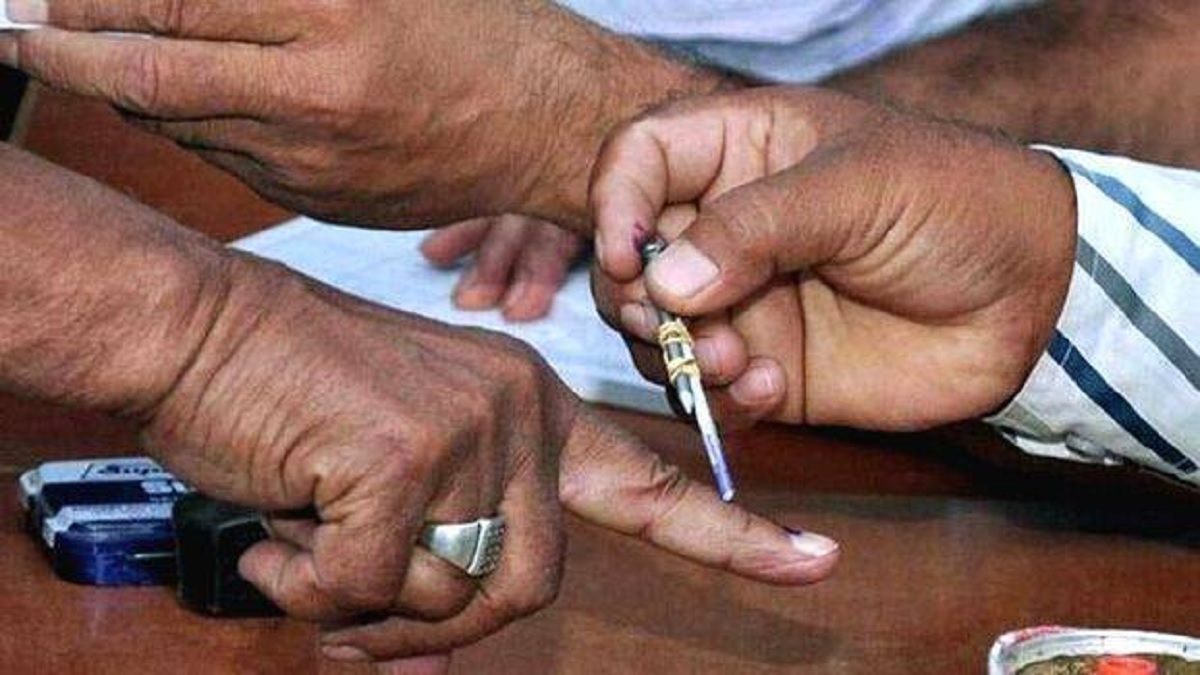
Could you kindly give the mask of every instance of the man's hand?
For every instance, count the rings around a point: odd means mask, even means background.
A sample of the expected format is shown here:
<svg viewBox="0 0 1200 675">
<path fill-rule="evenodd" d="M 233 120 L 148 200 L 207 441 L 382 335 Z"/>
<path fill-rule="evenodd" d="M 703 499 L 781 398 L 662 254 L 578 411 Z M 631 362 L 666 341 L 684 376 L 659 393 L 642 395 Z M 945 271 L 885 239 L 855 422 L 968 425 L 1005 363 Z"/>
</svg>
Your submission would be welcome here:
<svg viewBox="0 0 1200 675">
<path fill-rule="evenodd" d="M 385 2 L 278 0 L 247 2 L 239 0 L 9 0 L 9 13 L 21 19 L 55 27 L 0 38 L 0 60 L 20 67 L 53 86 L 110 100 L 135 124 L 167 136 L 241 178 L 273 202 L 332 221 L 389 227 L 428 227 L 484 215 L 523 213 L 542 216 L 582 232 L 590 227 L 585 210 L 587 177 L 601 141 L 614 125 L 651 105 L 681 93 L 712 90 L 719 78 L 668 60 L 647 47 L 606 34 L 545 0 Z M 155 37 L 112 36 L 104 31 L 147 32 Z"/>
<path fill-rule="evenodd" d="M 586 239 L 544 221 L 516 215 L 466 220 L 431 233 L 422 244 L 421 250 L 426 259 L 438 267 L 451 268 L 471 254 L 454 293 L 454 303 L 463 310 L 484 310 L 501 307 L 505 319 L 514 322 L 531 321 L 545 316 L 551 309 L 555 295 L 566 281 L 571 268 L 583 255 L 587 247 Z"/>
<path fill-rule="evenodd" d="M 643 303 L 649 296 L 660 306 L 686 316 L 701 316 L 697 353 L 717 392 L 718 409 L 735 423 L 762 419 L 895 430 L 914 429 L 987 414 L 1015 394 L 1048 342 L 1065 298 L 1075 252 L 1074 192 L 1066 173 L 1051 156 L 958 126 L 913 117 L 830 92 L 798 88 L 774 88 L 677 104 L 625 127 L 606 144 L 591 191 L 598 226 L 597 255 L 604 274 L 597 277 L 598 302 L 609 321 L 645 343 L 634 348 L 645 372 L 662 378 L 650 344 L 654 327 Z M 646 271 L 643 287 L 637 245 L 656 228 L 675 242 Z"/>
<path fill-rule="evenodd" d="M 725 507 L 711 490 L 694 484 L 579 402 L 527 346 L 496 334 L 458 329 L 374 307 L 282 272 L 264 274 L 256 261 L 248 279 L 235 282 L 200 351 L 147 423 L 145 437 L 153 451 L 202 490 L 274 512 L 315 506 L 317 520 L 276 519 L 273 531 L 282 539 L 254 548 L 242 561 L 242 571 L 292 615 L 328 622 L 380 611 L 398 618 L 330 635 L 328 648 L 356 647 L 375 659 L 443 651 L 471 642 L 550 603 L 557 591 L 563 547 L 560 505 L 594 523 L 638 536 L 693 559 L 766 581 L 793 583 L 813 581 L 828 573 L 834 558 L 799 555 L 785 531 L 736 507 Z M 413 545 L 424 522 L 463 522 L 500 513 L 507 519 L 506 543 L 499 569 L 478 586 L 448 565 Z"/>
<path fill-rule="evenodd" d="M 270 512 L 275 539 L 252 549 L 242 560 L 242 572 L 294 616 L 343 622 L 397 617 L 327 635 L 325 643 L 334 657 L 386 658 L 447 650 L 486 635 L 553 600 L 561 576 L 562 506 L 586 520 L 645 540 L 698 562 L 771 583 L 800 584 L 827 576 L 836 559 L 836 544 L 814 534 L 796 535 L 717 498 L 580 403 L 526 346 L 495 334 L 453 328 L 371 305 L 257 259 L 235 254 L 104 187 L 0 144 L 0 202 L 11 206 L 0 218 L 0 390 L 113 413 L 138 422 L 147 449 L 201 491 Z M 456 569 L 413 545 L 425 521 L 464 521 L 504 514 L 509 530 L 499 568 L 478 587 Z"/>
</svg>

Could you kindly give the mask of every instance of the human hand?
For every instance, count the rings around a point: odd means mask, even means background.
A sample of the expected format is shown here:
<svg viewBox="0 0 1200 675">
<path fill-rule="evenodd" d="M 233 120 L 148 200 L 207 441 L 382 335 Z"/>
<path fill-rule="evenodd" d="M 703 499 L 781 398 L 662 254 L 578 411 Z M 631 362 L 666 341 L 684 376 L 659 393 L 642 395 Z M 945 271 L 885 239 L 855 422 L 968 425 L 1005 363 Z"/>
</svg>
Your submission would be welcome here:
<svg viewBox="0 0 1200 675">
<path fill-rule="evenodd" d="M 243 573 L 292 614 L 315 619 L 362 621 L 361 613 L 403 616 L 325 636 L 333 655 L 377 657 L 448 651 L 551 601 L 561 572 L 561 504 L 580 517 L 698 561 L 766 582 L 796 585 L 826 576 L 837 557 L 832 542 L 814 535 L 795 535 L 720 500 L 579 402 L 525 345 L 494 334 L 449 327 L 359 301 L 265 262 L 232 251 L 99 184 L 0 143 L 0 241 L 0 391 L 113 414 L 138 423 L 145 448 L 194 486 L 214 496 L 256 507 L 269 515 L 276 540 L 254 547 L 240 562 Z M 499 568 L 478 587 L 451 565 L 412 545 L 426 520 L 469 520 L 500 512 L 510 528 Z M 425 665 L 444 663 L 436 654 Z"/>
<path fill-rule="evenodd" d="M 454 291 L 454 303 L 463 310 L 485 310 L 500 306 L 506 319 L 515 323 L 543 318 L 550 310 L 555 295 L 565 283 L 571 267 L 584 253 L 588 243 L 581 237 L 547 222 L 518 215 L 507 215 L 494 218 L 479 218 L 455 224 L 431 233 L 422 244 L 421 250 L 426 259 L 438 267 L 449 268 L 474 252 Z"/>
<path fill-rule="evenodd" d="M 560 582 L 563 546 L 561 505 L 586 520 L 648 541 L 685 557 L 762 581 L 783 584 L 811 583 L 827 575 L 836 559 L 836 546 L 817 535 L 796 536 L 738 507 L 723 504 L 711 490 L 692 482 L 573 396 L 529 348 L 512 339 L 483 331 L 459 329 L 376 307 L 260 263 L 235 258 L 221 310 L 203 324 L 207 336 L 176 383 L 148 416 L 143 437 L 154 454 L 204 492 L 271 512 L 274 540 L 255 546 L 241 560 L 241 572 L 294 617 L 338 623 L 368 614 L 373 620 L 324 635 L 326 654 L 343 659 L 385 659 L 444 653 L 482 637 L 552 601 Z M 414 544 L 425 522 L 463 522 L 499 513 L 507 522 L 506 542 L 498 569 L 478 584 Z M 294 510 L 315 507 L 316 520 L 297 519 Z"/>
<path fill-rule="evenodd" d="M 650 49 L 603 32 L 546 0 L 363 3 L 349 0 L 314 3 L 303 0 L 146 2 L 142 0 L 9 0 L 11 16 L 56 27 L 0 37 L 0 61 L 20 67 L 53 86 L 113 102 L 136 125 L 165 136 L 239 177 L 271 201 L 326 220 L 384 227 L 431 227 L 492 213 L 536 214 L 583 232 L 588 226 L 585 210 L 587 177 L 601 141 L 613 125 L 650 105 L 681 93 L 713 89 L 720 78 L 670 61 Z M 152 38 L 108 35 L 105 30 L 152 34 Z"/>
<path fill-rule="evenodd" d="M 739 424 L 760 419 L 904 431 L 984 415 L 1014 396 L 1049 341 L 1066 296 L 1075 248 L 1074 190 L 1066 173 L 1052 157 L 970 129 L 915 117 L 829 92 L 802 88 L 768 88 L 748 93 L 682 102 L 626 126 L 609 140 L 598 163 L 591 194 L 597 220 L 598 303 L 609 321 L 642 342 L 634 350 L 644 372 L 662 379 L 658 355 L 650 348 L 654 326 L 642 303 L 647 299 L 681 315 L 706 317 L 698 326 L 697 356 L 713 385 L 719 413 Z M 637 246 L 657 228 L 677 241 L 646 269 L 643 287 Z"/>
</svg>

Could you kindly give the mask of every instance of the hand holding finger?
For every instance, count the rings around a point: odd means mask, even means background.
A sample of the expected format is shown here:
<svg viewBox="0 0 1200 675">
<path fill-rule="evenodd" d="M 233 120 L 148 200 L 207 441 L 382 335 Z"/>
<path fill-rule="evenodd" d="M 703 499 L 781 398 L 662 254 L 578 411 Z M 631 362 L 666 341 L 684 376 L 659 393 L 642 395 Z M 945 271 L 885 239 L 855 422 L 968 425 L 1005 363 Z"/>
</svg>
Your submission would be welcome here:
<svg viewBox="0 0 1200 675">
<path fill-rule="evenodd" d="M 557 564 L 547 569 L 547 561 L 560 562 L 565 549 L 560 512 L 557 508 L 556 495 L 547 490 L 555 484 L 536 479 L 531 472 L 539 471 L 540 467 L 528 466 L 510 482 L 502 508 L 507 524 L 500 560 L 495 570 L 479 581 L 479 589 L 458 613 L 435 620 L 421 620 L 406 616 L 394 616 L 372 624 L 341 629 L 326 634 L 322 641 L 327 655 L 346 649 L 358 650 L 374 659 L 392 659 L 447 652 L 474 642 L 550 604 L 556 598 L 560 581 Z"/>
</svg>

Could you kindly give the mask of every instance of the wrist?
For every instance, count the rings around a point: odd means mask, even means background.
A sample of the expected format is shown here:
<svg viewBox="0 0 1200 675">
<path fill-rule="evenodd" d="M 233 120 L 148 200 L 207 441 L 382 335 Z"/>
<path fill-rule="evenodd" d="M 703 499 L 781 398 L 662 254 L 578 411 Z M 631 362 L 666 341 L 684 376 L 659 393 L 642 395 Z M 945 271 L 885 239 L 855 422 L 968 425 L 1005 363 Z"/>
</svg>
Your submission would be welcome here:
<svg viewBox="0 0 1200 675">
<path fill-rule="evenodd" d="M 1032 245 L 1040 249 L 1039 262 L 1032 278 L 1029 311 L 1031 330 L 1010 391 L 1006 401 L 1017 395 L 1051 343 L 1065 308 L 1072 280 L 1076 254 L 1078 225 L 1078 212 L 1074 183 L 1068 170 L 1050 152 L 1034 149 L 1029 151 L 1032 183 L 1041 186 L 1042 194 L 1036 202 L 1043 217 L 1034 229 Z"/>
<path fill-rule="evenodd" d="M 165 385 L 156 390 L 153 402 L 140 417 L 147 426 L 172 426 L 173 420 L 193 418 L 202 404 L 207 404 L 219 391 L 259 391 L 229 380 L 226 371 L 264 340 L 270 342 L 280 338 L 297 323 L 291 319 L 298 309 L 297 297 L 306 294 L 306 285 L 302 279 L 281 266 L 229 250 L 222 260 L 219 280 L 208 285 L 212 290 L 203 300 L 194 304 L 192 313 L 184 319 L 190 338 L 183 342 L 173 359 L 165 363 L 161 380 Z"/>
<path fill-rule="evenodd" d="M 604 31 L 562 10 L 556 10 L 560 34 L 570 30 L 571 41 L 544 35 L 523 48 L 518 72 L 536 73 L 537 110 L 533 118 L 542 122 L 528 125 L 527 146 L 535 157 L 515 194 L 520 198 L 506 210 L 535 216 L 556 223 L 580 234 L 591 235 L 591 224 L 587 206 L 587 190 L 593 165 L 605 139 L 617 125 L 663 103 L 682 97 L 705 94 L 738 86 L 734 80 L 700 67 L 674 60 L 649 46 Z M 554 23 L 543 22 L 540 31 L 555 31 Z"/>
<path fill-rule="evenodd" d="M 6 311 L 0 322 L 0 388 L 20 395 L 137 419 L 152 409 L 203 338 L 206 318 L 222 300 L 227 282 L 227 254 L 220 246 L 91 181 L 6 146 L 0 153 L 0 200 L 11 208 L 0 220 L 0 261 L 5 271 L 0 293 Z"/>
</svg>

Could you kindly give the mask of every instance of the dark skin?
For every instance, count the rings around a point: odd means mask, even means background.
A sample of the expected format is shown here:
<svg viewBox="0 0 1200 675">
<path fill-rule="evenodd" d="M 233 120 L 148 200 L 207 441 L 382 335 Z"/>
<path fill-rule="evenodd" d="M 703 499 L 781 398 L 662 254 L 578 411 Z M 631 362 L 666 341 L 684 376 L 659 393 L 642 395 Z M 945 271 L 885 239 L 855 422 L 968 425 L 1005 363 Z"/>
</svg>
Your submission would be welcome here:
<svg viewBox="0 0 1200 675">
<path fill-rule="evenodd" d="M 935 40 L 833 78 L 827 84 L 834 88 L 887 101 L 941 117 L 958 119 L 1000 130 L 1019 140 L 1099 150 L 1171 165 L 1200 167 L 1200 80 L 1194 76 L 1200 63 L 1200 4 L 1187 0 L 1061 0 L 1013 15 L 984 21 L 953 35 Z"/>
<path fill-rule="evenodd" d="M 553 601 L 561 577 L 563 509 L 706 564 L 781 585 L 816 581 L 829 573 L 838 555 L 832 541 L 796 535 L 717 498 L 712 490 L 692 482 L 632 438 L 580 403 L 528 347 L 497 334 L 450 327 L 357 300 L 273 264 L 231 251 L 114 192 L 5 145 L 0 145 L 0 271 L 0 391 L 115 414 L 139 425 L 143 448 L 201 491 L 277 514 L 314 509 L 317 517 L 273 516 L 274 540 L 258 545 L 241 559 L 240 571 L 293 616 L 325 622 L 324 653 L 335 658 L 362 660 L 445 654 Z M 461 522 L 496 513 L 504 514 L 509 529 L 499 570 L 478 584 L 413 544 L 424 521 Z M 444 670 L 448 656 L 426 664 Z M 375 624 L 355 620 L 369 613 Z"/>
<path fill-rule="evenodd" d="M 906 114 L 823 89 L 796 87 L 765 88 L 685 101 L 628 124 L 611 138 L 600 158 L 592 191 L 601 273 L 592 283 L 602 315 L 631 338 L 634 358 L 646 375 L 662 382 L 662 361 L 653 349 L 657 324 L 645 301 L 683 316 L 705 317 L 696 347 L 720 366 L 705 373 L 715 407 L 727 423 L 746 424 L 764 420 L 906 432 L 983 416 L 1015 396 L 1044 350 L 1061 312 L 1073 266 L 1076 215 L 1073 184 L 1060 165 L 1048 155 L 963 127 Z M 672 244 L 645 269 L 633 243 L 640 225 L 653 227 Z"/>
<path fill-rule="evenodd" d="M 501 307 L 510 320 L 533 319 L 545 312 L 582 243 L 578 237 L 553 232 L 551 222 L 587 236 L 590 226 L 584 201 L 587 177 L 601 140 L 617 123 L 670 99 L 739 85 L 716 73 L 678 63 L 647 47 L 609 34 L 541 0 L 425 5 L 409 1 L 387 9 L 346 0 L 323 4 L 321 11 L 290 12 L 298 0 L 223 5 L 199 21 L 192 4 L 106 0 L 9 0 L 14 17 L 82 30 L 126 29 L 205 38 L 200 60 L 156 43 L 114 45 L 112 40 L 85 34 L 45 33 L 0 39 L 3 61 L 23 66 L 52 85 L 103 97 L 130 112 L 135 123 L 168 136 L 239 176 L 273 200 L 324 218 L 391 227 L 422 226 L 511 213 L 540 217 L 459 224 L 433 236 L 425 251 L 433 263 L 446 266 L 473 250 L 482 253 L 455 295 L 464 308 Z M 1167 163 L 1200 166 L 1200 82 L 1191 76 L 1200 60 L 1200 10 L 1191 0 L 1060 0 L 1004 18 L 988 20 L 832 79 L 827 86 L 1002 130 L 1016 139 L 1106 150 Z M 265 43 L 259 57 L 239 64 L 215 56 L 236 53 L 221 36 Z M 232 119 L 212 118 L 214 105 Z M 340 77 L 313 78 L 324 70 Z"/>
<path fill-rule="evenodd" d="M 122 0 L 10 0 L 9 9 L 18 18 L 41 20 L 79 32 L 45 30 L 0 39 L 0 59 L 25 68 L 52 85 L 108 99 L 126 111 L 133 123 L 176 140 L 233 173 L 276 202 L 329 219 L 386 227 L 426 226 L 503 213 L 525 213 L 556 222 L 576 232 L 588 232 L 587 183 L 602 138 L 621 121 L 669 99 L 731 86 L 721 76 L 667 59 L 656 51 L 610 35 L 543 2 L 523 0 L 483 3 L 374 3 L 339 0 L 297 10 L 298 1 L 193 3 Z M 1196 16 L 1183 2 L 1127 2 L 1059 3 L 1011 29 L 1002 20 L 913 50 L 908 57 L 876 64 L 833 83 L 850 90 L 876 92 L 909 105 L 1000 127 L 1016 136 L 1123 150 L 1152 159 L 1166 159 L 1173 148 L 1195 146 L 1194 101 L 1186 64 L 1195 63 L 1195 48 L 1182 41 Z M 371 655 L 394 656 L 415 651 L 401 643 L 404 627 L 384 625 L 373 638 Z M 1113 41 L 1104 26 L 1136 13 L 1160 18 Z M 966 93 L 954 85 L 966 63 L 994 74 Z M 165 36 L 154 40 L 119 40 L 97 34 L 105 30 L 136 30 Z M 1015 61 L 1004 37 L 1033 36 Z M 1118 77 L 1095 64 L 1118 61 L 1138 77 Z M 1028 101 L 1050 98 L 1035 115 Z M 978 106 L 960 103 L 969 94 L 982 98 Z"/>
<path fill-rule="evenodd" d="M 113 101 L 136 125 L 167 136 L 236 175 L 270 199 L 292 209 L 336 221 L 383 227 L 427 227 L 479 216 L 518 213 L 542 217 L 580 233 L 589 231 L 585 191 L 592 164 L 604 136 L 619 122 L 674 97 L 713 91 L 723 85 L 722 77 L 666 58 L 652 48 L 612 35 L 542 0 L 395 2 L 276 0 L 270 3 L 55 0 L 31 11 L 29 2 L 11 3 L 9 12 L 73 31 L 37 30 L 0 39 L 0 58 L 57 87 Z M 154 32 L 158 40 L 128 40 L 86 31 Z"/>
<path fill-rule="evenodd" d="M 220 167 L 233 172 L 265 196 L 288 207 L 332 220 L 387 227 L 423 227 L 479 217 L 436 233 L 424 250 L 432 263 L 446 267 L 479 248 L 453 297 L 465 309 L 501 308 L 507 320 L 524 321 L 544 315 L 573 262 L 586 250 L 585 190 L 591 163 L 605 134 L 619 122 L 667 100 L 729 85 L 720 75 L 668 59 L 655 50 L 605 32 L 542 1 L 442 3 L 436 11 L 418 1 L 369 6 L 349 1 L 326 3 L 317 11 L 297 0 L 277 1 L 278 14 L 265 4 L 230 3 L 237 19 L 217 26 L 194 17 L 196 4 L 61 0 L 39 8 L 14 0 L 8 9 L 15 15 L 77 28 L 125 28 L 209 39 L 213 50 L 223 45 L 217 37 L 258 38 L 268 45 L 255 57 L 219 59 L 197 58 L 100 39 L 84 44 L 64 33 L 8 40 L 6 62 L 20 64 L 53 85 L 109 98 L 138 126 L 165 134 Z M 198 114 L 188 105 L 236 97 L 257 87 L 264 88 L 225 107 Z M 163 94 L 206 82 L 195 101 Z M 324 68 L 338 76 L 318 78 Z M 359 44 L 389 46 L 359 50 Z"/>
</svg>

